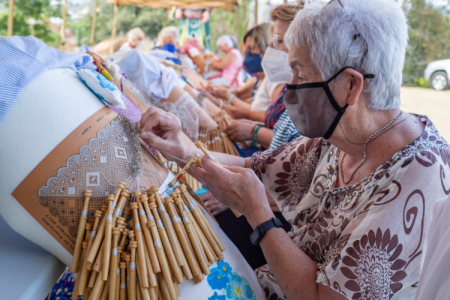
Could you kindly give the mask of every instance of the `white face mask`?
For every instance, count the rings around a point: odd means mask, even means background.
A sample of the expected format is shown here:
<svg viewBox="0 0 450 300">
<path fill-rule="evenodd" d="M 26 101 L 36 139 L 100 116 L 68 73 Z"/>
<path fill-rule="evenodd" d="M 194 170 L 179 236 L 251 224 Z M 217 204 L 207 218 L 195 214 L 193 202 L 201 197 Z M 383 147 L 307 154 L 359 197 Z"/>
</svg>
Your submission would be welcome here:
<svg viewBox="0 0 450 300">
<path fill-rule="evenodd" d="M 288 61 L 288 55 L 285 51 L 279 50 L 272 48 L 267 48 L 264 54 L 261 64 L 265 74 L 270 82 L 275 83 L 289 83 L 293 76 L 293 74 Z"/>
</svg>

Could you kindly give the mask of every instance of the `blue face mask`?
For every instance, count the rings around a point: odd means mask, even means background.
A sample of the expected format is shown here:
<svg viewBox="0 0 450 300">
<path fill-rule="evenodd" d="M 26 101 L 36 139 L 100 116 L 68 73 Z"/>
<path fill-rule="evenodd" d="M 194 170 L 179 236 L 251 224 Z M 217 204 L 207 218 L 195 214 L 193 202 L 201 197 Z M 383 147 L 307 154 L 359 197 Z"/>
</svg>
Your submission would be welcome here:
<svg viewBox="0 0 450 300">
<path fill-rule="evenodd" d="M 259 54 L 255 54 L 247 53 L 244 60 L 243 65 L 244 70 L 252 76 L 256 76 L 256 74 L 263 71 L 261 63 L 262 63 L 262 59 L 260 55 Z"/>
</svg>

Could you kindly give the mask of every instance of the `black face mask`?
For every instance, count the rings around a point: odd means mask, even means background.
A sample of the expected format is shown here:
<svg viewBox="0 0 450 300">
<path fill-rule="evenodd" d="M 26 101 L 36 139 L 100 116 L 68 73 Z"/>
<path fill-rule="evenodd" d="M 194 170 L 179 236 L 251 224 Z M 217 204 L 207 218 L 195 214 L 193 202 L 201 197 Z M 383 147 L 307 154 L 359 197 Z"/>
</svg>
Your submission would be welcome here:
<svg viewBox="0 0 450 300">
<path fill-rule="evenodd" d="M 355 69 L 351 67 L 345 67 L 336 74 L 326 82 L 318 82 L 295 85 L 287 85 L 287 90 L 283 100 L 285 106 L 298 132 L 304 136 L 311 138 L 317 138 L 322 137 L 329 140 L 349 104 L 341 108 L 330 90 L 329 83 L 337 78 L 346 68 Z M 363 78 L 374 78 L 373 74 L 366 74 Z"/>
</svg>

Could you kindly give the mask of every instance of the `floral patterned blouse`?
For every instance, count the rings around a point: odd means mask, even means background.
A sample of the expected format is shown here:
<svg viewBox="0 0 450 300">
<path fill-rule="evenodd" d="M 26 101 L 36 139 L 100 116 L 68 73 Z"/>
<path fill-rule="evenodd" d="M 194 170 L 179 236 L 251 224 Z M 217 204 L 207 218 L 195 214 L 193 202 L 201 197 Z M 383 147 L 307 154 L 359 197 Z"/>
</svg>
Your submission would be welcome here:
<svg viewBox="0 0 450 300">
<path fill-rule="evenodd" d="M 353 186 L 344 188 L 334 188 L 338 173 L 338 158 L 340 150 L 323 139 L 300 138 L 273 150 L 257 153 L 252 158 L 252 167 L 278 205 L 286 219 L 292 223 L 293 229 L 289 234 L 298 247 L 317 263 L 317 282 L 326 285 L 350 299 L 413 299 L 419 278 L 422 250 L 431 222 L 434 203 L 450 193 L 450 147 L 426 116 L 417 116 L 425 125 L 424 134 L 400 151 L 368 177 Z M 286 299 L 269 267 L 265 265 L 255 271 L 268 299 Z"/>
</svg>

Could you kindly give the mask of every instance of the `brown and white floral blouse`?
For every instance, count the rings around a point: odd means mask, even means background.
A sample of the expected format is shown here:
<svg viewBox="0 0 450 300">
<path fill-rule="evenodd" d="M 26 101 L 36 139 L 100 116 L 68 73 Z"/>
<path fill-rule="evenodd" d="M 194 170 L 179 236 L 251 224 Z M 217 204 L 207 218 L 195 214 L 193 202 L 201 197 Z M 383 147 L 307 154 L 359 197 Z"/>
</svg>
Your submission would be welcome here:
<svg viewBox="0 0 450 300">
<path fill-rule="evenodd" d="M 339 150 L 323 139 L 300 138 L 278 148 L 255 154 L 252 159 L 252 167 L 263 182 L 268 192 L 276 202 L 286 219 L 292 223 L 293 229 L 289 234 L 301 250 L 318 264 L 317 282 L 328 286 L 350 299 L 414 299 L 420 271 L 422 248 L 430 226 L 434 203 L 450 193 L 450 146 L 439 134 L 429 119 L 424 116 L 417 116 L 426 126 L 423 135 L 408 145 L 361 182 L 348 188 L 334 188 L 338 173 L 338 162 Z M 285 298 L 267 264 L 255 271 L 268 299 L 272 300 Z"/>
</svg>

